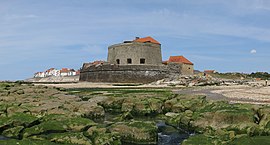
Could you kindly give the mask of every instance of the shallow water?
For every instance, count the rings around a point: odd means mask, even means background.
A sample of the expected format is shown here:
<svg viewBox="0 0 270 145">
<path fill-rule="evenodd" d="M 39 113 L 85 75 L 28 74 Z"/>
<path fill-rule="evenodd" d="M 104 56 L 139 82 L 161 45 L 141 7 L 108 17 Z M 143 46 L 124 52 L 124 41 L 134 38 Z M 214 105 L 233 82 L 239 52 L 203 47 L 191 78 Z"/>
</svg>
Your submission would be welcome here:
<svg viewBox="0 0 270 145">
<path fill-rule="evenodd" d="M 0 135 L 0 140 L 6 140 L 9 139 L 5 137 Z"/>
<path fill-rule="evenodd" d="M 156 124 L 159 130 L 158 137 L 158 145 L 179 145 L 183 140 L 187 139 L 190 135 L 191 134 L 187 131 L 182 131 L 182 132 L 178 129 L 175 128 L 171 126 L 166 125 L 164 122 L 160 122 Z"/>
</svg>

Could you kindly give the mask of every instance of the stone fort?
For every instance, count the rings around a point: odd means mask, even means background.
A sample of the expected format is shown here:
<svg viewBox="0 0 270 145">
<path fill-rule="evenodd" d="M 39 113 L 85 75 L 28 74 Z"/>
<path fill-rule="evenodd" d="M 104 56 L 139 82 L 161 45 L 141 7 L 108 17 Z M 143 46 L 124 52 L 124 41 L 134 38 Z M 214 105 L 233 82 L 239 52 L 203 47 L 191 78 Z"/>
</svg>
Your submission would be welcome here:
<svg viewBox="0 0 270 145">
<path fill-rule="evenodd" d="M 151 37 L 147 37 L 143 38 L 136 37 L 133 41 L 125 41 L 119 44 L 115 44 L 108 47 L 108 52 L 107 61 L 97 61 L 90 63 L 84 63 L 81 69 L 80 77 L 80 81 L 97 82 L 123 83 L 147 83 L 155 81 L 162 79 L 171 75 L 193 75 L 193 63 L 188 60 L 182 56 L 172 56 L 166 61 L 162 61 L 161 48 L 161 44 L 157 41 Z"/>
</svg>

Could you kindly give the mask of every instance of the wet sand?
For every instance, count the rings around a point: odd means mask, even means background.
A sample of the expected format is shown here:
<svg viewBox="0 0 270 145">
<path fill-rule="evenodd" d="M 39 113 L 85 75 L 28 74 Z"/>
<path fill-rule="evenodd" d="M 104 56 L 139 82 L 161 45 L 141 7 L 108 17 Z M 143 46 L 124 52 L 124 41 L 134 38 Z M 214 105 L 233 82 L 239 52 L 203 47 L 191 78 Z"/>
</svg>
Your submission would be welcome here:
<svg viewBox="0 0 270 145">
<path fill-rule="evenodd" d="M 214 100 L 226 100 L 232 103 L 241 103 L 260 104 L 270 104 L 270 88 L 269 86 L 265 87 L 252 87 L 244 85 L 236 85 L 234 86 L 214 86 L 206 87 L 194 88 L 190 88 L 182 90 L 175 90 L 173 91 L 177 94 L 193 94 L 206 95 L 207 99 Z"/>
</svg>

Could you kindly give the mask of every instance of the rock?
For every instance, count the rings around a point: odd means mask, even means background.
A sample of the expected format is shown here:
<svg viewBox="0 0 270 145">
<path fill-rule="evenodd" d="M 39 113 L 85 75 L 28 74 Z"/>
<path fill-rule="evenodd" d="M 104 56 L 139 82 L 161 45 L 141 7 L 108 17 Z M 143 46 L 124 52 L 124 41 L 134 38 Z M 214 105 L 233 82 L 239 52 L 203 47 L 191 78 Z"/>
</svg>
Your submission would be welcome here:
<svg viewBox="0 0 270 145">
<path fill-rule="evenodd" d="M 165 121 L 166 123 L 167 124 L 171 126 L 178 127 L 179 127 L 181 118 L 182 118 L 183 113 L 174 113 L 176 114 L 172 113 L 168 114 L 166 112 L 167 115 L 165 116 L 167 116 Z"/>
<path fill-rule="evenodd" d="M 8 112 L 6 112 L 8 116 L 11 116 L 16 113 L 26 113 L 30 114 L 30 108 L 32 107 L 27 107 L 15 105 L 11 105 L 13 106 L 9 106 L 6 111 Z"/>
<path fill-rule="evenodd" d="M 107 145 L 105 144 L 111 145 L 109 144 L 116 145 L 121 144 L 120 138 L 121 137 L 117 135 L 112 133 L 106 133 L 107 129 L 106 128 L 102 128 L 95 126 L 94 126 L 90 128 L 85 132 L 85 136 L 86 136 L 92 140 L 93 144 L 100 145 Z"/>
<path fill-rule="evenodd" d="M 165 116 L 170 117 L 175 117 L 179 115 L 179 113 L 169 112 L 165 114 Z"/>
<path fill-rule="evenodd" d="M 250 137 L 246 135 L 247 136 L 242 136 L 234 139 L 231 143 L 231 144 L 238 145 L 252 145 L 256 144 L 261 145 L 265 145 L 269 144 L 270 140 L 269 136 L 258 136 Z"/>
<path fill-rule="evenodd" d="M 135 105 L 135 102 L 139 101 L 141 101 L 137 99 L 132 97 L 129 97 L 125 99 L 124 100 L 122 104 L 121 111 L 124 112 L 129 112 L 133 110 Z"/>
<path fill-rule="evenodd" d="M 0 144 L 3 145 L 63 145 L 61 144 L 60 144 L 48 141 L 49 140 L 40 140 L 28 139 L 18 140 L 12 139 L 8 139 L 10 140 L 0 140 Z"/>
<path fill-rule="evenodd" d="M 135 102 L 134 105 L 132 112 L 132 114 L 137 115 L 135 116 L 139 116 L 150 115 L 152 112 L 151 108 L 149 106 L 149 102 L 146 100 L 140 100 L 139 102 L 139 100 Z"/>
<path fill-rule="evenodd" d="M 23 113 L 14 113 L 13 115 L 8 117 L 7 120 L 8 123 L 12 126 L 21 126 L 28 127 L 32 125 L 33 124 L 35 124 L 35 122 L 38 122 L 39 118 L 36 117 L 32 115 Z M 3 120 L 5 120 L 4 118 Z"/>
<path fill-rule="evenodd" d="M 4 130 L 11 127 L 12 123 L 9 118 L 4 116 L 0 116 L 0 130 Z"/>
<path fill-rule="evenodd" d="M 179 95 L 171 99 L 166 101 L 164 105 L 164 111 L 169 112 L 177 112 L 175 113 L 185 112 L 185 110 L 189 110 L 194 111 L 198 108 L 203 107 L 206 103 L 206 98 L 205 96 L 201 96 L 183 95 Z"/>
<path fill-rule="evenodd" d="M 92 126 L 97 125 L 91 120 L 87 119 L 78 117 L 76 118 L 70 118 L 62 116 L 50 115 L 52 116 L 44 117 L 42 120 L 43 122 L 39 124 L 29 128 L 26 128 L 23 135 L 25 137 L 27 137 L 41 134 L 56 133 L 61 133 L 69 131 L 78 132 L 80 132 Z"/>
<path fill-rule="evenodd" d="M 265 106 L 267 107 L 259 108 L 257 111 L 257 112 L 259 119 L 259 125 L 266 128 L 270 129 L 270 108 L 269 106 Z"/>
<path fill-rule="evenodd" d="M 188 87 L 192 87 L 196 85 L 196 83 L 194 82 L 192 82 L 188 84 Z"/>
<path fill-rule="evenodd" d="M 185 113 L 187 116 L 188 117 L 192 117 L 193 113 L 194 112 L 190 110 L 186 110 Z"/>
<path fill-rule="evenodd" d="M 121 121 L 125 120 L 129 120 L 134 118 L 130 111 L 126 112 L 125 112 L 121 114 L 120 119 Z"/>
<path fill-rule="evenodd" d="M 3 131 L 2 135 L 4 135 L 6 137 L 19 139 L 21 135 L 21 133 L 20 135 L 21 131 L 25 128 L 22 126 L 15 126 L 17 127 L 10 128 L 4 131 Z"/>
<path fill-rule="evenodd" d="M 92 119 L 96 118 L 100 118 L 104 117 L 105 113 L 104 108 L 100 106 L 95 103 L 90 102 L 86 101 L 78 103 L 77 108 L 76 106 L 77 110 L 73 110 L 82 116 L 83 117 L 89 118 Z"/>
<path fill-rule="evenodd" d="M 107 98 L 103 101 L 99 103 L 98 104 L 102 106 L 105 110 L 107 112 L 113 112 L 118 113 L 116 112 L 121 112 L 122 104 L 124 100 L 124 98 L 120 97 L 109 97 Z"/>
<path fill-rule="evenodd" d="M 158 85 L 161 85 L 164 81 L 164 79 L 160 80 L 159 80 L 154 84 Z"/>
<path fill-rule="evenodd" d="M 206 136 L 201 134 L 197 135 L 195 135 L 190 137 L 182 142 L 182 145 L 200 145 L 198 144 L 205 145 L 216 145 L 221 144 L 221 141 L 218 140 L 211 137 Z"/>
<path fill-rule="evenodd" d="M 83 133 L 71 133 L 67 132 L 69 133 L 56 133 L 48 134 L 50 135 L 46 136 L 46 139 L 51 140 L 49 141 L 63 144 L 68 144 L 85 145 L 92 145 L 92 144 L 91 140 L 84 136 Z"/>
<path fill-rule="evenodd" d="M 121 141 L 126 143 L 141 144 L 156 144 L 157 142 L 157 132 L 158 128 L 157 128 L 155 123 L 154 122 L 140 121 L 132 121 L 130 122 L 120 122 L 115 124 L 111 126 L 110 131 L 113 133 L 117 133 L 121 137 Z"/>
</svg>

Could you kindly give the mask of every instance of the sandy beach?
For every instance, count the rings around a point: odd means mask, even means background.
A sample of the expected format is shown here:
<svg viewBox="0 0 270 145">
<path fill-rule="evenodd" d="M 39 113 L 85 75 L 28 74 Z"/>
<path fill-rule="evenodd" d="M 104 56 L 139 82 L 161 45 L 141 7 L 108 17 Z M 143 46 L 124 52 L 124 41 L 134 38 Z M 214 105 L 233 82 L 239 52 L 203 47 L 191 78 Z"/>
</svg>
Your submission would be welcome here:
<svg viewBox="0 0 270 145">
<path fill-rule="evenodd" d="M 241 103 L 262 104 L 270 104 L 270 86 L 264 87 L 252 87 L 247 85 L 243 85 L 221 86 L 216 86 L 194 87 L 172 87 L 165 85 L 153 85 L 153 84 L 135 85 L 115 84 L 109 83 L 97 83 L 82 82 L 78 83 L 58 84 L 40 84 L 38 85 L 43 85 L 59 87 L 68 88 L 131 88 L 136 89 L 136 88 L 140 89 L 147 88 L 147 89 L 154 88 L 163 88 L 172 89 L 174 93 L 179 94 L 197 94 L 206 95 L 208 99 L 215 100 L 227 100 L 231 102 L 232 103 Z"/>
</svg>

